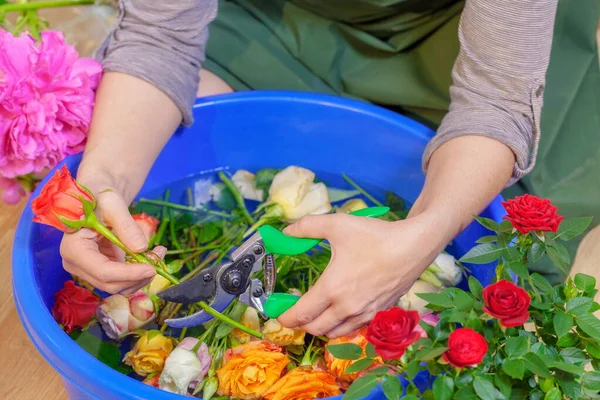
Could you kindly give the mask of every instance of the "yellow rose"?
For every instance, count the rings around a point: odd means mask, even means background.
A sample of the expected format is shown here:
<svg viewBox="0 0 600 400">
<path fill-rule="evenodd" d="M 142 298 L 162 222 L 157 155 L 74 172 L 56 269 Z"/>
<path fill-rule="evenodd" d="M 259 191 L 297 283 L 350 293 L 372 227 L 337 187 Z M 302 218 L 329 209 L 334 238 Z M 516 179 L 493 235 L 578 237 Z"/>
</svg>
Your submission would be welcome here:
<svg viewBox="0 0 600 400">
<path fill-rule="evenodd" d="M 330 373 L 344 383 L 349 384 L 359 377 L 359 373 L 346 374 L 345 372 L 348 367 L 357 360 L 345 360 L 336 358 L 326 350 L 325 355 L 326 368 Z M 353 343 L 359 345 L 363 350 L 363 354 L 361 358 L 365 356 L 366 347 L 368 342 L 365 336 L 366 328 L 362 328 L 354 332 L 341 338 L 333 339 L 328 342 L 328 345 L 332 345 L 346 343 Z M 378 356 L 375 360 L 376 364 L 384 363 Z"/>
<path fill-rule="evenodd" d="M 337 211 L 337 212 L 342 213 L 350 213 L 359 210 L 364 209 L 368 207 L 366 203 L 361 199 L 351 199 L 342 204 L 342 205 Z"/>
<path fill-rule="evenodd" d="M 242 345 L 226 351 L 224 355 L 222 367 L 216 371 L 219 382 L 218 395 L 238 398 L 244 400 L 257 400 L 278 381 L 290 361 L 287 355 L 283 354 L 281 347 L 267 341 L 261 340 Z"/>
<path fill-rule="evenodd" d="M 135 372 L 141 376 L 146 376 L 153 373 L 161 372 L 164 366 L 166 358 L 174 349 L 173 339 L 163 336 L 159 331 L 153 330 L 144 333 L 137 341 L 133 349 L 126 354 L 123 361 L 127 365 L 132 366 Z"/>
<path fill-rule="evenodd" d="M 240 319 L 240 323 L 247 328 L 257 331 L 260 330 L 260 323 L 257 311 L 253 307 L 248 307 Z M 250 342 L 253 336 L 236 328 L 232 330 L 232 335 L 239 343 L 244 344 Z"/>
<path fill-rule="evenodd" d="M 264 325 L 262 331 L 264 338 L 280 346 L 297 345 L 304 345 L 305 331 L 298 329 L 292 329 L 284 327 L 275 319 L 269 319 Z"/>
<path fill-rule="evenodd" d="M 147 295 L 150 296 L 156 295 L 158 293 L 170 287 L 171 286 L 171 282 L 165 278 L 157 274 L 152 280 L 148 286 L 147 289 Z"/>
<path fill-rule="evenodd" d="M 326 372 L 314 370 L 309 367 L 298 367 L 289 372 L 272 386 L 263 396 L 267 400 L 311 400 L 321 398 L 327 398 L 340 395 L 341 391 L 334 376 Z"/>
</svg>

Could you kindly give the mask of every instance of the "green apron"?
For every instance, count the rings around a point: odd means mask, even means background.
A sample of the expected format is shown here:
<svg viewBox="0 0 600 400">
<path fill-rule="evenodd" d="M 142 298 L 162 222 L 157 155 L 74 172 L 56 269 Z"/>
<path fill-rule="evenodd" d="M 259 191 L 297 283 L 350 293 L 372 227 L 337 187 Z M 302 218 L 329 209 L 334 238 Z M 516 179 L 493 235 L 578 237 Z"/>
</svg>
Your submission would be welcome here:
<svg viewBox="0 0 600 400">
<path fill-rule="evenodd" d="M 211 26 L 205 68 L 217 74 L 236 90 L 268 89 L 308 91 L 343 96 L 375 103 L 413 118 L 435 129 L 448 109 L 452 67 L 458 53 L 458 25 L 464 1 L 446 0 L 220 0 L 218 16 Z M 545 95 L 545 106 L 542 118 L 542 140 L 537 166 L 529 178 L 511 189 L 513 195 L 527 191 L 551 198 L 566 216 L 581 215 L 595 215 L 600 220 L 600 186 L 595 172 L 600 172 L 599 151 L 600 86 L 595 41 L 595 27 L 600 16 L 600 3 L 596 0 L 561 0 L 557 16 L 556 33 Z M 560 280 L 551 265 L 545 264 L 535 267 Z M 578 165 L 583 155 L 587 161 L 582 168 Z M 565 177 L 569 181 L 558 185 Z"/>
</svg>

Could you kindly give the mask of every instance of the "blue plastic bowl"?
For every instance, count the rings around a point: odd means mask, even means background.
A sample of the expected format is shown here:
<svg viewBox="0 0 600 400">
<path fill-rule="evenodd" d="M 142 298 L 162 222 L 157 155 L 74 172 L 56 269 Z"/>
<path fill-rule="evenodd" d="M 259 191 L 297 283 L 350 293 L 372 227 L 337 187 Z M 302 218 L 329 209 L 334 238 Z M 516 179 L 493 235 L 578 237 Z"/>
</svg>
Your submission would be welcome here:
<svg viewBox="0 0 600 400">
<path fill-rule="evenodd" d="M 425 182 L 420 166 L 425 145 L 435 132 L 420 124 L 393 112 L 365 103 L 321 95 L 285 92 L 246 92 L 203 99 L 196 104 L 194 111 L 196 122 L 193 127 L 179 130 L 167 145 L 156 162 L 142 190 L 142 194 L 163 188 L 173 181 L 204 171 L 225 167 L 255 170 L 266 167 L 280 168 L 290 165 L 299 165 L 313 170 L 339 175 L 344 172 L 354 179 L 392 190 L 410 202 L 414 202 Z M 69 277 L 62 269 L 59 248 L 61 234 L 55 229 L 32 223 L 33 216 L 28 203 L 21 217 L 14 240 L 13 259 L 13 288 L 17 309 L 26 331 L 41 354 L 61 375 L 71 399 L 127 400 L 146 399 L 176 400 L 182 397 L 153 388 L 123 375 L 100 362 L 69 338 L 54 320 L 50 312 L 54 294 Z M 455 239 L 448 250 L 458 258 L 473 246 L 475 240 L 490 232 L 474 222 Z M 493 265 L 468 265 L 472 272 L 484 285 L 490 282 L 494 273 Z M 481 215 L 500 221 L 505 213 L 498 196 Z M 81 156 L 71 156 L 64 163 L 72 172 L 76 171 Z M 377 389 L 367 398 L 372 399 L 384 398 L 381 390 Z"/>
</svg>

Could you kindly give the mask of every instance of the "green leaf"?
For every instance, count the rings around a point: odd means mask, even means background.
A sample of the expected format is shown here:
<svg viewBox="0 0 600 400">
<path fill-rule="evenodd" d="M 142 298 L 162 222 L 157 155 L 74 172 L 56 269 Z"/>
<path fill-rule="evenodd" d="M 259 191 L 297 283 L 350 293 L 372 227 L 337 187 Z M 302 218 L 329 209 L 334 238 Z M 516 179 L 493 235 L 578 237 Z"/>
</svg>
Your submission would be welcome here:
<svg viewBox="0 0 600 400">
<path fill-rule="evenodd" d="M 448 322 L 452 322 L 457 323 L 464 325 L 467 321 L 470 315 L 466 312 L 455 309 L 456 310 L 450 310 L 452 311 L 448 316 Z"/>
<path fill-rule="evenodd" d="M 474 242 L 480 244 L 485 243 L 494 243 L 497 241 L 498 237 L 499 236 L 484 236 L 480 238 Z"/>
<path fill-rule="evenodd" d="M 567 274 L 570 261 L 570 258 L 568 252 L 564 246 L 560 242 L 556 242 L 550 246 L 546 246 L 546 253 L 557 268 L 558 267 L 563 273 Z"/>
<path fill-rule="evenodd" d="M 346 360 L 358 360 L 362 356 L 363 352 L 362 348 L 356 344 L 352 343 L 344 343 L 340 344 L 328 345 L 326 347 L 329 352 L 336 358 Z"/>
<path fill-rule="evenodd" d="M 600 359 L 600 345 L 597 343 L 592 342 L 588 342 L 586 345 L 586 349 L 589 354 L 593 357 L 599 359 Z"/>
<path fill-rule="evenodd" d="M 498 259 L 503 254 L 504 248 L 492 243 L 484 243 L 486 244 L 481 244 L 474 247 L 470 250 L 459 260 L 460 262 L 476 264 L 484 264 L 492 262 Z"/>
<path fill-rule="evenodd" d="M 236 208 L 237 203 L 233 194 L 225 185 L 224 183 L 216 183 L 213 185 L 217 194 L 213 200 L 222 210 L 230 211 Z"/>
<path fill-rule="evenodd" d="M 511 380 L 507 375 L 500 373 L 495 373 L 494 377 L 494 381 L 496 386 L 499 390 L 505 397 L 506 398 L 510 397 L 512 390 L 512 384 Z"/>
<path fill-rule="evenodd" d="M 399 399 L 402 393 L 402 386 L 398 377 L 389 375 L 383 377 L 382 383 L 382 387 L 384 394 L 388 400 L 395 400 Z"/>
<path fill-rule="evenodd" d="M 329 187 L 327 187 L 328 197 L 330 202 L 333 203 L 342 201 L 347 200 L 356 196 L 361 193 L 357 190 L 346 190 Z"/>
<path fill-rule="evenodd" d="M 346 392 L 343 397 L 344 400 L 357 400 L 362 399 L 368 395 L 379 383 L 379 377 L 372 375 L 366 375 L 359 378 L 353 382 Z"/>
<path fill-rule="evenodd" d="M 200 225 L 196 231 L 196 238 L 197 242 L 201 244 L 205 244 L 211 242 L 215 240 L 220 236 L 222 231 L 219 223 L 214 222 L 204 225 Z"/>
<path fill-rule="evenodd" d="M 564 241 L 570 240 L 580 235 L 587 229 L 591 222 L 593 218 L 591 217 L 576 217 L 574 218 L 567 218 L 562 221 L 559 226 L 555 239 L 560 239 Z"/>
<path fill-rule="evenodd" d="M 263 190 L 263 197 L 266 198 L 271 185 L 275 175 L 280 171 L 276 169 L 262 169 L 257 172 L 254 177 L 254 183 L 257 189 Z"/>
<path fill-rule="evenodd" d="M 421 361 L 428 361 L 433 359 L 439 356 L 444 353 L 447 349 L 447 347 L 438 347 L 436 348 L 428 348 L 422 349 L 417 352 L 414 357 L 418 360 Z"/>
<path fill-rule="evenodd" d="M 511 358 L 517 358 L 522 356 L 529 352 L 529 342 L 527 338 L 523 336 L 518 336 L 516 337 L 510 337 L 505 343 L 507 355 Z"/>
<path fill-rule="evenodd" d="M 463 400 L 478 399 L 478 397 L 472 388 L 467 386 L 458 390 L 454 396 L 453 399 L 459 400 Z"/>
<path fill-rule="evenodd" d="M 553 286 L 550 284 L 548 280 L 541 275 L 537 273 L 532 273 L 530 276 L 533 282 L 538 289 L 544 292 L 549 294 L 553 292 Z"/>
<path fill-rule="evenodd" d="M 557 311 L 554 317 L 553 321 L 554 329 L 556 334 L 559 338 L 567 334 L 573 326 L 573 318 L 562 311 Z"/>
<path fill-rule="evenodd" d="M 370 367 L 373 363 L 373 360 L 370 358 L 364 358 L 356 361 L 349 365 L 345 371 L 346 374 L 349 374 L 363 371 Z"/>
<path fill-rule="evenodd" d="M 475 219 L 482 225 L 486 228 L 492 231 L 497 232 L 498 232 L 500 228 L 499 224 L 495 221 L 491 219 L 478 216 L 475 216 Z"/>
<path fill-rule="evenodd" d="M 469 312 L 473 307 L 473 303 L 474 303 L 472 296 L 471 296 L 467 293 L 463 291 L 458 291 L 455 293 L 454 302 L 455 306 L 460 310 L 465 312 Z"/>
<path fill-rule="evenodd" d="M 561 347 L 569 347 L 574 345 L 578 343 L 579 339 L 578 335 L 573 333 L 566 334 L 568 335 L 563 336 L 558 340 L 557 345 Z"/>
<path fill-rule="evenodd" d="M 121 354 L 118 347 L 115 343 L 105 342 L 88 331 L 84 331 L 76 335 L 71 335 L 75 342 L 81 346 L 85 350 L 100 361 L 112 368 L 117 368 L 121 362 Z"/>
<path fill-rule="evenodd" d="M 526 280 L 529 276 L 529 272 L 527 266 L 523 263 L 519 261 L 513 261 L 509 263 L 508 264 L 508 268 L 514 272 L 520 279 Z"/>
<path fill-rule="evenodd" d="M 551 368 L 559 369 L 565 372 L 578 375 L 579 374 L 583 373 L 584 369 L 582 366 L 580 366 L 573 364 L 568 363 L 568 362 L 557 361 L 551 364 Z"/>
<path fill-rule="evenodd" d="M 529 353 L 524 356 L 525 367 L 534 374 L 544 378 L 548 378 L 551 377 L 551 373 L 542 359 L 537 355 L 533 353 Z"/>
<path fill-rule="evenodd" d="M 502 369 L 505 373 L 513 378 L 518 379 L 522 379 L 524 374 L 525 368 L 525 362 L 521 359 L 505 359 L 502 364 Z"/>
<path fill-rule="evenodd" d="M 528 262 L 533 263 L 537 262 L 543 255 L 545 251 L 545 247 L 538 242 L 534 242 L 528 252 Z"/>
<path fill-rule="evenodd" d="M 532 299 L 530 304 L 531 304 L 532 307 L 542 310 L 549 310 L 552 306 L 550 303 L 546 302 L 539 302 Z"/>
<path fill-rule="evenodd" d="M 583 379 L 582 381 L 584 388 L 596 391 L 600 391 L 600 372 L 598 371 L 591 371 L 586 373 L 583 375 Z"/>
<path fill-rule="evenodd" d="M 419 325 L 426 333 L 429 338 L 432 338 L 434 335 L 434 327 L 424 321 L 420 321 L 419 324 Z"/>
<path fill-rule="evenodd" d="M 588 361 L 588 359 L 583 351 L 577 348 L 572 347 L 566 348 L 561 351 L 560 355 L 565 362 L 575 364 L 580 364 L 584 363 Z"/>
<path fill-rule="evenodd" d="M 576 316 L 576 321 L 577 325 L 580 329 L 591 337 L 597 340 L 600 340 L 600 320 L 594 316 L 590 314 L 582 314 Z"/>
<path fill-rule="evenodd" d="M 574 282 L 577 288 L 585 293 L 590 293 L 595 289 L 596 285 L 596 280 L 594 277 L 581 273 L 577 273 L 574 278 Z"/>
<path fill-rule="evenodd" d="M 368 374 L 378 376 L 382 376 L 388 373 L 390 369 L 388 366 L 381 366 L 372 369 L 366 372 Z"/>
<path fill-rule="evenodd" d="M 412 381 L 421 370 L 420 362 L 417 360 L 413 360 L 408 363 L 406 370 L 407 376 L 408 379 Z"/>
<path fill-rule="evenodd" d="M 548 391 L 544 397 L 544 400 L 560 400 L 562 395 L 561 391 L 557 388 L 554 388 L 549 391 L 549 393 Z"/>
<path fill-rule="evenodd" d="M 378 356 L 378 355 L 373 344 L 369 343 L 368 343 L 366 347 L 366 356 L 370 358 L 374 358 Z"/>
<path fill-rule="evenodd" d="M 492 382 L 486 378 L 481 376 L 478 376 L 474 378 L 473 386 L 476 393 L 481 399 L 486 400 L 501 400 L 505 399 L 504 395 L 497 390 L 494 386 Z"/>
<path fill-rule="evenodd" d="M 442 307 L 446 308 L 450 308 L 455 307 L 452 298 L 446 293 L 417 293 L 416 295 L 431 304 Z"/>
<path fill-rule="evenodd" d="M 434 381 L 432 389 L 436 400 L 448 400 L 452 399 L 452 396 L 454 392 L 454 381 L 450 376 L 446 375 L 438 375 Z"/>
<path fill-rule="evenodd" d="M 473 276 L 469 276 L 468 282 L 469 290 L 471 291 L 472 295 L 476 297 L 477 298 L 481 298 L 482 296 L 483 287 L 481 283 Z"/>
</svg>

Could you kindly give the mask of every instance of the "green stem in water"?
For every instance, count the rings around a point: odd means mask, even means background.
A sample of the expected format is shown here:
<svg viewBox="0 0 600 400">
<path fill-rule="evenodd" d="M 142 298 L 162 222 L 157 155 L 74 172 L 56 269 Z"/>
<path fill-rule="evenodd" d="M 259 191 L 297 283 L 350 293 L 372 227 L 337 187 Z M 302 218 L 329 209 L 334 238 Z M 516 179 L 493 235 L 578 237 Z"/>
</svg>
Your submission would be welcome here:
<svg viewBox="0 0 600 400">
<path fill-rule="evenodd" d="M 238 322 L 213 309 L 204 302 L 200 302 L 196 304 L 199 306 L 206 312 L 214 317 L 219 319 L 224 322 L 229 324 L 235 328 L 236 328 L 259 339 L 263 339 L 263 335 L 258 332 L 246 327 Z"/>
<path fill-rule="evenodd" d="M 243 215 L 247 222 L 251 225 L 253 225 L 255 221 L 254 220 L 249 213 L 246 207 L 245 202 L 242 196 L 237 189 L 233 183 L 225 173 L 219 171 L 218 175 L 221 180 L 225 185 L 231 192 L 240 208 Z"/>
<path fill-rule="evenodd" d="M 343 178 L 359 192 L 376 205 L 379 206 L 383 206 L 383 204 L 377 200 L 371 195 L 367 192 L 350 178 L 347 175 L 343 174 Z M 391 211 L 389 211 L 389 214 L 395 218 L 399 220 L 401 219 L 399 216 Z"/>
<path fill-rule="evenodd" d="M 175 209 L 197 213 L 205 213 L 230 219 L 231 215 L 227 213 L 209 209 L 204 207 L 200 208 L 193 207 L 172 203 L 159 200 L 152 200 L 143 198 L 138 201 L 141 202 L 157 205 L 170 208 Z"/>
<path fill-rule="evenodd" d="M 13 3 L 5 4 L 0 6 L 0 13 L 5 12 L 36 10 L 46 8 L 53 8 L 66 7 L 88 5 L 93 5 L 95 2 L 95 0 L 62 0 L 58 1 L 40 1 L 28 3 Z"/>
</svg>

